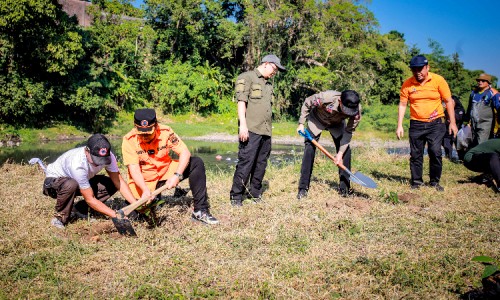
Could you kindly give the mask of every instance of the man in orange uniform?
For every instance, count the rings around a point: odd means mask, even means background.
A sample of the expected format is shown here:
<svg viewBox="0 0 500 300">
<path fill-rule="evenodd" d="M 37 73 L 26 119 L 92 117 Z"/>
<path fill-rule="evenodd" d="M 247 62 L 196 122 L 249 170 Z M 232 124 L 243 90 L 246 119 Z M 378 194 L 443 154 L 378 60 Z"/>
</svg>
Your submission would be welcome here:
<svg viewBox="0 0 500 300">
<path fill-rule="evenodd" d="M 428 151 L 430 162 L 430 185 L 440 192 L 445 189 L 439 184 L 442 171 L 442 157 L 441 145 L 446 129 L 442 100 L 447 103 L 446 107 L 450 121 L 449 128 L 449 133 L 456 136 L 458 130 L 456 125 L 453 100 L 448 84 L 442 76 L 429 72 L 428 60 L 422 55 L 415 55 L 410 62 L 410 66 L 413 76 L 409 78 L 403 83 L 400 93 L 400 100 L 398 112 L 398 123 L 396 133 L 398 139 L 402 139 L 404 131 L 403 126 L 403 121 L 408 101 L 410 102 L 410 126 L 409 130 L 410 152 L 411 188 L 417 189 L 424 184 L 422 177 L 423 171 L 423 161 L 424 149 L 426 142 L 428 145 Z"/>
<path fill-rule="evenodd" d="M 175 187 L 185 178 L 189 178 L 189 183 L 194 199 L 194 211 L 192 215 L 193 219 L 209 224 L 217 224 L 218 220 L 210 214 L 206 185 L 206 176 L 204 162 L 199 157 L 192 157 L 188 148 L 169 126 L 157 124 L 155 109 L 137 109 L 134 115 L 134 122 L 135 128 L 124 136 L 122 144 L 122 150 L 123 160 L 128 169 L 128 184 L 135 197 L 151 196 L 152 191 L 166 184 L 169 189 Z M 179 156 L 179 160 L 172 160 L 169 154 L 170 149 Z"/>
</svg>

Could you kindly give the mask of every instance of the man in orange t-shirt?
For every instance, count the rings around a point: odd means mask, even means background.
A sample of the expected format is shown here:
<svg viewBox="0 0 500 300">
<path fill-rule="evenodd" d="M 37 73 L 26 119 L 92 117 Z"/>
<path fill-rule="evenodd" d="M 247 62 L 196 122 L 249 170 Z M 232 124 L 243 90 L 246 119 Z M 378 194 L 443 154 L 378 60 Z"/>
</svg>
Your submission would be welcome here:
<svg viewBox="0 0 500 300">
<path fill-rule="evenodd" d="M 413 76 L 409 78 L 403 83 L 400 93 L 400 100 L 398 112 L 398 123 L 396 133 L 398 140 L 402 138 L 404 133 L 403 122 L 407 104 L 410 103 L 410 126 L 409 130 L 410 152 L 411 189 L 417 189 L 424 184 L 422 177 L 423 171 L 423 159 L 425 144 L 428 143 L 428 151 L 430 162 L 430 180 L 429 185 L 442 192 L 444 189 L 439 183 L 442 171 L 442 153 L 441 146 L 444 135 L 446 131 L 446 126 L 442 101 L 447 103 L 446 107 L 450 121 L 449 128 L 449 133 L 456 136 L 458 130 L 456 125 L 453 100 L 448 84 L 442 76 L 429 72 L 430 67 L 426 58 L 422 55 L 415 55 L 410 62 L 410 66 Z"/>
<path fill-rule="evenodd" d="M 189 184 L 194 200 L 194 207 L 193 218 L 208 224 L 217 224 L 218 220 L 210 214 L 207 192 L 205 167 L 201 158 L 193 157 L 185 144 L 169 126 L 157 124 L 155 109 L 137 109 L 134 115 L 134 122 L 135 128 L 124 136 L 122 144 L 122 150 L 123 160 L 128 169 L 128 184 L 135 197 L 151 196 L 151 191 L 166 185 L 170 188 L 174 188 L 185 178 L 189 178 Z M 170 149 L 179 156 L 178 160 L 172 160 L 169 154 Z"/>
</svg>

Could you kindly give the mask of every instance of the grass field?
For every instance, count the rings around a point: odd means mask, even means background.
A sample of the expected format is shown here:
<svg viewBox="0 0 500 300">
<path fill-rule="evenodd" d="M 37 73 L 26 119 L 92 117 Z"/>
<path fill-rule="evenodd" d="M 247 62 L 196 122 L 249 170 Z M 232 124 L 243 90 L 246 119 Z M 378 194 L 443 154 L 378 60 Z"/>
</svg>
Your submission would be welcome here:
<svg viewBox="0 0 500 300">
<path fill-rule="evenodd" d="M 265 202 L 258 204 L 249 204 L 239 209 L 230 206 L 228 198 L 232 174 L 220 171 L 208 173 L 208 189 L 213 213 L 222 223 L 217 226 L 206 226 L 190 220 L 190 196 L 175 200 L 168 192 L 163 195 L 169 204 L 158 210 L 159 225 L 151 227 L 145 222 L 133 223 L 139 238 L 120 237 L 115 231 L 111 221 L 104 218 L 75 221 L 62 231 L 49 226 L 55 201 L 41 194 L 43 174 L 36 166 L 5 164 L 1 166 L 0 190 L 3 204 L 0 210 L 0 299 L 90 298 L 141 299 L 399 299 L 457 299 L 461 295 L 481 286 L 482 265 L 470 259 L 477 255 L 487 255 L 498 259 L 500 240 L 500 198 L 489 188 L 469 182 L 473 175 L 462 166 L 445 161 L 442 182 L 446 190 L 441 193 L 427 187 L 414 192 L 408 187 L 409 173 L 408 156 L 388 155 L 381 149 L 356 148 L 354 152 L 353 170 L 359 170 L 378 181 L 379 188 L 372 190 L 353 185 L 355 194 L 347 198 L 340 197 L 335 190 L 338 179 L 337 170 L 325 156 L 318 154 L 309 197 L 301 201 L 296 199 L 300 162 L 282 168 L 270 167 L 265 177 Z"/>
</svg>

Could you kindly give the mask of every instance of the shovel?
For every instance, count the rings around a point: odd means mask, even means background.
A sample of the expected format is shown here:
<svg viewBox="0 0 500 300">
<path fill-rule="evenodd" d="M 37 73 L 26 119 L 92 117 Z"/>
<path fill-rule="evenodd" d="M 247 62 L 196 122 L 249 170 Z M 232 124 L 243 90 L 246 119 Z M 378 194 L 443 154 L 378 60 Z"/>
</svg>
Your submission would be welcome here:
<svg viewBox="0 0 500 300">
<path fill-rule="evenodd" d="M 368 188 L 376 188 L 377 184 L 373 180 L 367 176 L 359 172 L 357 172 L 354 174 L 346 167 L 341 163 L 336 165 L 341 169 L 347 172 L 350 176 L 350 181 L 359 184 Z M 299 134 L 304 137 L 310 141 L 328 157 L 334 162 L 334 156 L 331 154 L 321 145 L 315 140 L 312 137 L 308 131 L 304 130 L 305 131 L 298 131 Z"/>
<path fill-rule="evenodd" d="M 129 215 L 134 210 L 147 202 L 153 197 L 159 194 L 163 191 L 167 189 L 167 185 L 163 185 L 163 186 L 159 188 L 152 192 L 151 197 L 145 198 L 144 197 L 133 203 L 117 211 L 117 217 L 112 218 L 113 223 L 120 234 L 125 235 L 133 236 L 137 236 L 137 235 L 129 219 L 124 218 Z"/>
</svg>

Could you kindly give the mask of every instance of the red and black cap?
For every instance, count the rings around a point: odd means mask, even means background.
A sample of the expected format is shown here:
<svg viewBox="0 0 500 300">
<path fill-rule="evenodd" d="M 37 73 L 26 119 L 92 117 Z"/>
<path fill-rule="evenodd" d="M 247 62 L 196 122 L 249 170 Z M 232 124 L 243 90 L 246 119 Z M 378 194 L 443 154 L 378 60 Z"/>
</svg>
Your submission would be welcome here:
<svg viewBox="0 0 500 300">
<path fill-rule="evenodd" d="M 107 165 L 111 164 L 111 158 L 110 153 L 111 149 L 111 145 L 108 140 L 104 135 L 100 134 L 93 134 L 88 140 L 87 144 L 87 148 L 91 156 L 93 162 L 97 165 Z"/>
<path fill-rule="evenodd" d="M 134 124 L 139 134 L 149 134 L 153 133 L 157 120 L 155 110 L 153 109 L 143 108 L 145 109 L 137 109 L 134 114 Z"/>
</svg>

